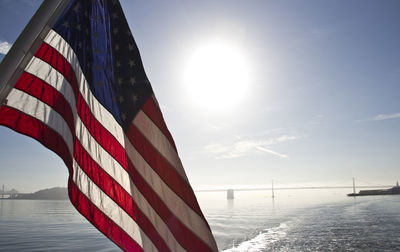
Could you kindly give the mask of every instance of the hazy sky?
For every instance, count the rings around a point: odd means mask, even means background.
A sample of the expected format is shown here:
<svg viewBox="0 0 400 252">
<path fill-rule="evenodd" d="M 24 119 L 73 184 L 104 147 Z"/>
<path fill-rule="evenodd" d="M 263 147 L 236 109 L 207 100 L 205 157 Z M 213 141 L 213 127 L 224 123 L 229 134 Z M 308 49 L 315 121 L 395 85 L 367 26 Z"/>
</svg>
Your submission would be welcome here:
<svg viewBox="0 0 400 252">
<path fill-rule="evenodd" d="M 362 183 L 394 183 L 400 176 L 400 1 L 256 1 L 232 0 L 206 1 L 141 1 L 121 0 L 125 13 L 141 53 L 145 68 L 176 144 L 190 181 L 195 188 L 225 185 L 268 185 L 273 178 L 280 185 L 323 184 L 330 185 L 350 185 L 353 176 Z M 15 133 L 4 127 L 0 127 L 0 184 L 22 191 L 31 191 L 54 186 L 66 186 L 68 172 L 60 158 L 31 139 Z M 42 1 L 36 0 L 0 0 L 0 60 L 15 40 Z"/>
</svg>

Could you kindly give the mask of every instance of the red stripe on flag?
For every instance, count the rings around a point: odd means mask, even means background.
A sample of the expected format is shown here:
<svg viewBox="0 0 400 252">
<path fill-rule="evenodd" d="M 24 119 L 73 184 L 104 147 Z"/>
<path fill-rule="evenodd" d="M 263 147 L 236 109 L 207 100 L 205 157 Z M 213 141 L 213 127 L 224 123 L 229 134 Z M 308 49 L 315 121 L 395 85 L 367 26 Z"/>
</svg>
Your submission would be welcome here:
<svg viewBox="0 0 400 252">
<path fill-rule="evenodd" d="M 75 94 L 75 98 L 79 92 L 79 88 L 77 84 L 76 74 L 75 73 L 72 67 L 66 59 L 57 51 L 52 47 L 44 42 L 42 42 L 42 43 L 38 49 L 35 54 L 36 57 L 41 59 L 46 62 L 54 68 L 59 72 L 63 74 L 66 79 L 71 85 Z"/>
<path fill-rule="evenodd" d="M 150 97 L 143 106 L 142 109 L 144 113 L 148 116 L 161 131 L 168 139 L 170 143 L 175 149 L 176 152 L 177 150 L 174 141 L 164 121 L 163 116 L 160 110 L 158 105 L 157 104 L 156 105 L 154 99 L 156 98 Z"/>
<path fill-rule="evenodd" d="M 137 222 L 138 224 L 157 248 L 160 251 L 171 251 L 165 242 L 161 237 L 156 228 L 152 224 L 145 214 L 138 208 L 136 204 L 134 205 L 137 215 Z"/>
<path fill-rule="evenodd" d="M 77 101 L 77 111 L 84 124 L 94 138 L 124 169 L 127 169 L 127 160 L 126 153 L 124 149 L 121 145 L 110 132 L 103 127 L 96 119 L 93 115 L 90 109 L 86 103 L 80 94 Z"/>
<path fill-rule="evenodd" d="M 17 82 L 15 88 L 25 92 L 34 97 L 45 103 L 51 107 L 61 115 L 68 125 L 71 131 L 71 132 L 75 132 L 74 123 L 74 117 L 70 105 L 66 100 L 59 92 L 42 80 L 28 73 L 23 72 Z"/>
<path fill-rule="evenodd" d="M 93 160 L 77 139 L 74 139 L 74 157 L 78 164 L 81 168 L 95 184 L 101 188 L 103 192 L 104 192 L 118 204 L 122 208 L 135 220 L 137 219 L 136 215 L 134 211 L 132 199 L 128 193 L 111 177 Z"/>
<path fill-rule="evenodd" d="M 61 136 L 42 122 L 13 108 L 4 105 L 0 107 L 0 124 L 5 126 L 27 136 L 31 137 L 35 139 L 54 152 L 63 159 L 64 162 L 67 166 L 71 175 L 72 169 L 72 157 L 65 142 Z"/>
<path fill-rule="evenodd" d="M 143 213 L 137 206 L 130 195 L 108 174 L 91 158 L 81 145 L 79 141 L 75 140 L 75 154 L 74 152 L 75 159 L 81 168 L 100 189 L 105 193 L 127 213 L 131 216 L 146 234 L 157 248 L 161 251 L 170 251 L 168 247 L 155 228 Z"/>
<path fill-rule="evenodd" d="M 81 193 L 77 187 L 72 180 L 70 175 L 68 186 L 69 196 L 72 203 L 79 212 L 100 231 L 111 240 L 115 243 L 122 249 L 126 251 L 143 251 L 143 249 L 124 231 L 96 207 L 95 207 L 85 195 Z"/>
<path fill-rule="evenodd" d="M 147 140 L 138 130 L 132 123 L 131 125 L 126 133 L 127 137 L 135 148 L 146 161 L 152 168 L 171 189 L 195 212 L 204 219 L 204 217 L 197 202 L 191 187 L 188 185 L 187 181 L 183 180 L 180 175 L 160 154 Z"/>
<path fill-rule="evenodd" d="M 126 169 L 127 165 L 127 160 L 124 148 L 121 145 L 110 132 L 101 125 L 93 115 L 88 105 L 80 93 L 75 73 L 69 62 L 59 52 L 49 45 L 43 42 L 37 51 L 36 56 L 49 64 L 64 76 L 66 80 L 70 83 L 76 95 L 77 107 L 77 112 L 85 126 L 100 145 L 123 167 Z"/>
<path fill-rule="evenodd" d="M 152 207 L 163 220 L 174 235 L 176 239 L 182 247 L 189 251 L 213 251 L 207 245 L 181 222 L 168 208 L 165 204 L 160 198 L 147 183 L 136 169 L 132 163 L 128 159 L 128 166 L 129 172 L 133 182 L 147 200 Z"/>
</svg>

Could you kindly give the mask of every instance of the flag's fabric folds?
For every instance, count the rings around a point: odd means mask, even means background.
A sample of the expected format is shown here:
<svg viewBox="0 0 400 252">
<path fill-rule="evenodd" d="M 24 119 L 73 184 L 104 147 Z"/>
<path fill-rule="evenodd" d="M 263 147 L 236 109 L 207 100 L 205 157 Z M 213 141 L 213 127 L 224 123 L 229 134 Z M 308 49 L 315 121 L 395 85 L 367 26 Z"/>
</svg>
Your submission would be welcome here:
<svg viewBox="0 0 400 252">
<path fill-rule="evenodd" d="M 118 0 L 71 0 L 45 37 L 9 94 L 5 103 L 0 108 L 0 124 L 37 140 L 60 156 L 69 170 L 69 196 L 72 203 L 88 220 L 122 249 L 129 251 L 216 251 L 217 247 L 207 222 L 204 217 L 185 173 L 172 138 L 166 126 L 141 62 L 140 56 Z"/>
</svg>

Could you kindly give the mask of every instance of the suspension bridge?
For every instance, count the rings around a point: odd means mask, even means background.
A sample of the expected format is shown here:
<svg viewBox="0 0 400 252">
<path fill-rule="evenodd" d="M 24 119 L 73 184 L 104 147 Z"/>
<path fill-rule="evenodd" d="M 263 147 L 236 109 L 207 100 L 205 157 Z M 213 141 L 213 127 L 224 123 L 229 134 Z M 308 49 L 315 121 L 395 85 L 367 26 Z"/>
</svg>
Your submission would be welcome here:
<svg viewBox="0 0 400 252">
<path fill-rule="evenodd" d="M 354 183 L 347 180 L 342 180 L 339 182 L 331 182 L 327 184 L 323 185 L 317 185 L 313 186 L 289 183 L 275 180 L 271 180 L 272 182 L 271 184 L 258 186 L 256 187 L 252 186 L 244 187 L 246 186 L 238 187 L 232 186 L 216 188 L 210 188 L 198 189 L 194 192 L 222 192 L 227 191 L 227 199 L 233 199 L 234 191 L 261 191 L 268 190 L 272 191 L 272 196 L 275 190 L 285 190 L 320 189 L 355 189 L 355 187 L 360 189 L 373 188 L 379 188 L 384 189 L 394 187 L 395 183 L 391 185 L 382 183 L 376 183 L 358 179 L 358 183 L 360 182 L 362 183 L 356 186 L 352 184 Z M 346 184 L 343 182 L 347 182 Z"/>
</svg>

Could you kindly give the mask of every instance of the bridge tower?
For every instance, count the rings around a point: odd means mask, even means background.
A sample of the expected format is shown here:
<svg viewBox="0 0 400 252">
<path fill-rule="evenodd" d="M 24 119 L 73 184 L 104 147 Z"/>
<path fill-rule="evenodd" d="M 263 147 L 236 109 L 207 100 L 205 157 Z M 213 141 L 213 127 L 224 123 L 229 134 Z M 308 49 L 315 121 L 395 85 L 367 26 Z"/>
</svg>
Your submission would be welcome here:
<svg viewBox="0 0 400 252">
<path fill-rule="evenodd" d="M 228 189 L 227 192 L 227 198 L 228 200 L 233 199 L 234 199 L 234 190 L 232 189 Z"/>
</svg>

